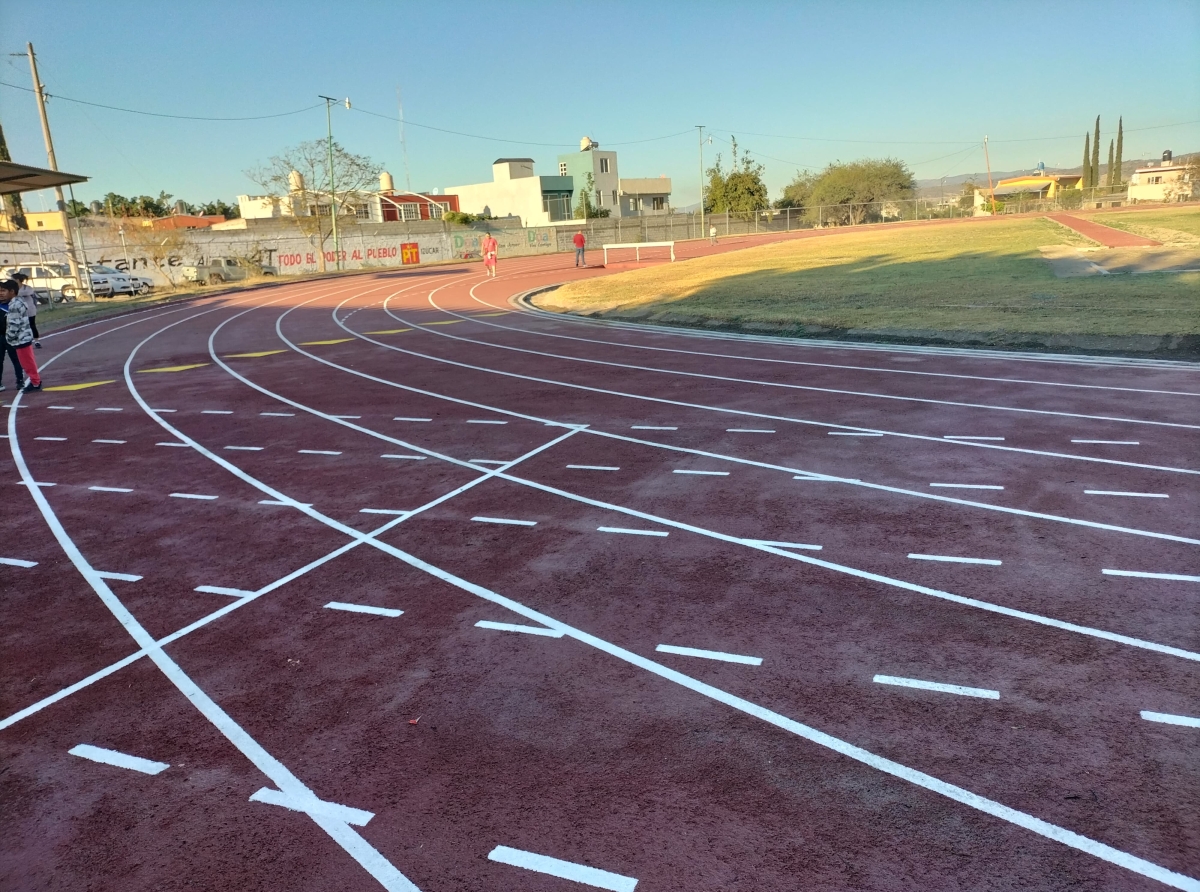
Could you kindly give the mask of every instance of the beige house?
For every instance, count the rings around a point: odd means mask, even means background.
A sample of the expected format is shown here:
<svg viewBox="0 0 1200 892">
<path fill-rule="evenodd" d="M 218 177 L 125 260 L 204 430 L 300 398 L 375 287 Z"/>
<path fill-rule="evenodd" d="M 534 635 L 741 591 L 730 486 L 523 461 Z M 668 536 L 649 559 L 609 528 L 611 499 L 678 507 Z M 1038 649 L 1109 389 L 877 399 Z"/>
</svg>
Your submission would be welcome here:
<svg viewBox="0 0 1200 892">
<path fill-rule="evenodd" d="M 530 158 L 499 158 L 492 164 L 493 182 L 448 187 L 445 192 L 458 196 L 459 206 L 465 212 L 496 217 L 516 216 L 520 218 L 525 226 L 543 226 L 572 218 L 573 179 L 570 175 L 542 176 L 534 174 L 534 161 Z"/>
<path fill-rule="evenodd" d="M 1187 165 L 1175 162 L 1170 152 L 1164 152 L 1163 162 L 1136 169 L 1129 182 L 1128 195 L 1130 203 L 1138 201 L 1183 201 L 1192 197 L 1198 184 L 1192 181 Z"/>
</svg>

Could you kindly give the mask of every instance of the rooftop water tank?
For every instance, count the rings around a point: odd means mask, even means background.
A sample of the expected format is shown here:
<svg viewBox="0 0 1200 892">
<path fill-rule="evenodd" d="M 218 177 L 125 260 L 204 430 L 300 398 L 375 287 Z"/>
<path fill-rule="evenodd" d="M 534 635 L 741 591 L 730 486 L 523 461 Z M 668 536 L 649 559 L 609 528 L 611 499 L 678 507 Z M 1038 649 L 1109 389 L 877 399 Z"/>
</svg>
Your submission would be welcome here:
<svg viewBox="0 0 1200 892">
<path fill-rule="evenodd" d="M 1173 158 L 1173 154 L 1171 150 L 1168 149 L 1163 152 L 1162 156 L 1162 160 L 1164 164 L 1168 164 L 1172 162 Z"/>
<path fill-rule="evenodd" d="M 304 191 L 304 179 L 302 174 L 296 170 L 292 170 L 288 176 L 288 184 L 290 192 L 295 193 Z"/>
<path fill-rule="evenodd" d="M 384 170 L 380 175 L 380 191 L 390 193 L 394 191 L 394 180 L 391 174 Z"/>
</svg>

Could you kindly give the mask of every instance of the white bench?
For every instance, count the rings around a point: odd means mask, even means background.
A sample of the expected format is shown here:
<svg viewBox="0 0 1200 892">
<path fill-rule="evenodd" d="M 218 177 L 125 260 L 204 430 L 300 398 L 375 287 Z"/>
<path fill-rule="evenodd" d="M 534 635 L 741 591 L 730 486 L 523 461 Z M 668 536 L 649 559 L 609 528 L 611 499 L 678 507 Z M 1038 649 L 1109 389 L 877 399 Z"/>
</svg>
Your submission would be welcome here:
<svg viewBox="0 0 1200 892">
<path fill-rule="evenodd" d="M 670 248 L 670 261 L 675 262 L 674 241 L 666 241 L 664 242 L 650 242 L 606 244 L 602 246 L 604 254 L 604 262 L 606 266 L 608 262 L 608 251 L 611 249 L 635 249 L 635 261 L 640 261 L 640 248 Z"/>
</svg>

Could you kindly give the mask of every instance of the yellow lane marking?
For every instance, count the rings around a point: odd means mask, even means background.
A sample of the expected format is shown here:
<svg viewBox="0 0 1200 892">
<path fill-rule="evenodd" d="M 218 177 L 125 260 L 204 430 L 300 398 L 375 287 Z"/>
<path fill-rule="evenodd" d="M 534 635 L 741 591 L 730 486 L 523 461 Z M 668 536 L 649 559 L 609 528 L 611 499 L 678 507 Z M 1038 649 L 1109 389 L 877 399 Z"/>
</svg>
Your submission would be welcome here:
<svg viewBox="0 0 1200 892">
<path fill-rule="evenodd" d="M 46 391 L 76 391 L 103 385 L 111 383 L 115 383 L 115 379 L 109 380 L 67 385 L 62 385 L 42 388 Z"/>
<path fill-rule="evenodd" d="M 236 354 L 230 354 L 225 356 L 224 358 L 254 358 L 278 354 L 288 352 L 285 350 L 282 349 L 278 350 L 274 350 Z"/>
<path fill-rule="evenodd" d="M 353 338 L 348 338 L 344 339 L 339 339 L 325 340 L 306 342 L 301 342 L 299 346 L 330 345 L 344 343 L 353 340 Z"/>
<path fill-rule="evenodd" d="M 139 373 L 164 373 L 184 371 L 209 365 L 209 363 L 199 363 L 193 364 L 165 367 L 138 370 Z"/>
<path fill-rule="evenodd" d="M 365 332 L 365 334 L 374 335 L 387 335 L 401 333 L 411 331 L 411 328 L 402 328 L 399 329 L 380 331 Z"/>
<path fill-rule="evenodd" d="M 476 314 L 477 316 L 486 318 L 487 317 L 492 317 L 506 315 L 512 311 L 502 311 L 500 312 L 480 314 Z"/>
<path fill-rule="evenodd" d="M 438 321 L 423 323 L 425 325 L 443 325 L 456 324 L 465 320 L 449 320 L 447 321 Z"/>
</svg>

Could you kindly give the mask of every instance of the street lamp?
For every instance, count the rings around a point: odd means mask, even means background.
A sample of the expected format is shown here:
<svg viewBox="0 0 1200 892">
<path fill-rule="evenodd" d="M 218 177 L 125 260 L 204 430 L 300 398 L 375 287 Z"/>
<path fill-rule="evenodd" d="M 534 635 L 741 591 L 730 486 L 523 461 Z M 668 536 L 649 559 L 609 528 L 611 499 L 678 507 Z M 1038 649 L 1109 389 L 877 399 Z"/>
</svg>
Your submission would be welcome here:
<svg viewBox="0 0 1200 892">
<path fill-rule="evenodd" d="M 331 104 L 340 101 L 330 97 L 319 95 L 319 97 L 325 101 L 327 114 L 327 133 L 329 165 L 332 232 L 334 242 L 335 264 L 337 269 L 341 270 L 340 255 L 340 243 L 337 225 L 336 194 L 334 168 L 334 161 L 331 122 Z M 351 108 L 350 99 L 346 98 L 344 102 L 347 109 Z"/>
</svg>

